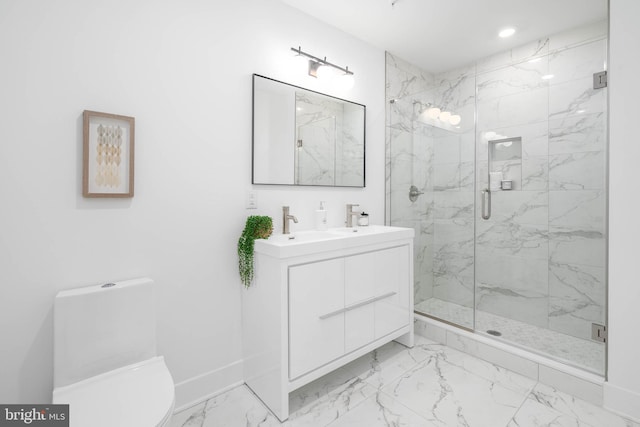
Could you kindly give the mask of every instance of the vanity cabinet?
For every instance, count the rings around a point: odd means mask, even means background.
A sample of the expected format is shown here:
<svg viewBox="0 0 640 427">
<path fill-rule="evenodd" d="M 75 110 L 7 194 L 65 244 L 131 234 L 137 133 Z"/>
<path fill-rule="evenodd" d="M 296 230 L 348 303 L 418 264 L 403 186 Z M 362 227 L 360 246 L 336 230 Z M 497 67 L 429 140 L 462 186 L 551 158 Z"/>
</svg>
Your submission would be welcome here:
<svg viewBox="0 0 640 427">
<path fill-rule="evenodd" d="M 318 252 L 301 250 L 304 255 L 278 257 L 267 247 L 268 241 L 256 241 L 255 266 L 255 281 L 243 294 L 243 337 L 245 382 L 282 421 L 288 418 L 288 393 L 392 340 L 396 340 L 408 346 L 413 346 L 413 302 L 412 229 L 394 228 L 398 232 L 387 231 L 384 239 L 350 238 L 319 246 Z M 287 251 L 288 256 L 296 251 Z"/>
</svg>

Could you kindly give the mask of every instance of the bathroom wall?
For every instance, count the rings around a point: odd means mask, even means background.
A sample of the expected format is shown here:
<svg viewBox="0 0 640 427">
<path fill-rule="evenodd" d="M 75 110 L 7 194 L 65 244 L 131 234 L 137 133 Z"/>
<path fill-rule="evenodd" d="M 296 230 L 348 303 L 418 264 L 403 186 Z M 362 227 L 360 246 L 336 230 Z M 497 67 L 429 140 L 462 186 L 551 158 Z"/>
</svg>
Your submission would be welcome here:
<svg viewBox="0 0 640 427">
<path fill-rule="evenodd" d="M 277 233 L 281 232 L 281 205 L 288 205 L 300 221 L 298 229 L 312 228 L 317 201 L 326 199 L 330 226 L 343 225 L 345 203 L 357 203 L 371 214 L 372 223 L 384 222 L 384 52 L 273 0 L 205 1 L 132 1 L 63 0 L 55 2 L 8 0 L 0 2 L 0 118 L 3 142 L 0 146 L 0 195 L 2 199 L 0 245 L 0 403 L 49 402 L 52 385 L 52 302 L 58 290 L 146 275 L 157 282 L 158 346 L 176 380 L 179 406 L 242 380 L 241 315 L 241 285 L 237 272 L 236 242 L 248 214 L 272 215 Z M 367 187 L 363 189 L 251 186 L 251 76 L 253 72 L 367 105 Z M 82 111 L 86 109 L 134 116 L 136 120 L 135 198 L 119 200 L 85 199 L 81 197 Z M 355 89 L 345 92 L 330 89 L 293 69 L 290 47 L 298 47 L 355 71 Z M 244 210 L 247 190 L 256 192 L 259 210 Z"/>
<path fill-rule="evenodd" d="M 640 155 L 637 133 L 638 126 L 640 90 L 638 75 L 640 68 L 640 58 L 635 50 L 629 47 L 640 45 L 640 28 L 637 24 L 640 13 L 640 3 L 635 0 L 610 0 L 610 123 L 609 204 L 609 277 L 608 310 L 609 321 L 608 370 L 608 380 L 604 388 L 605 407 L 632 417 L 640 423 L 640 342 L 638 338 L 640 291 L 638 284 L 638 243 L 640 239 L 640 223 L 638 219 L 640 204 L 636 191 L 629 186 L 637 174 Z"/>
</svg>

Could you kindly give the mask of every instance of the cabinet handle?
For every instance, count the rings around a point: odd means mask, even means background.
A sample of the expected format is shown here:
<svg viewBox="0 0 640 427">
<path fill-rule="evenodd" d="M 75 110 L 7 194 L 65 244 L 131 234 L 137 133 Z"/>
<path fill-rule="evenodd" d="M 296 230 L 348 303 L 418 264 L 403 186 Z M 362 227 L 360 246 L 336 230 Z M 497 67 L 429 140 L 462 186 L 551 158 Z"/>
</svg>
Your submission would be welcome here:
<svg viewBox="0 0 640 427">
<path fill-rule="evenodd" d="M 336 315 L 343 313 L 368 304 L 393 296 L 397 294 L 397 292 L 390 292 L 385 294 L 367 299 L 354 304 L 347 307 L 336 310 L 320 316 L 319 317 L 320 321 Z"/>
</svg>

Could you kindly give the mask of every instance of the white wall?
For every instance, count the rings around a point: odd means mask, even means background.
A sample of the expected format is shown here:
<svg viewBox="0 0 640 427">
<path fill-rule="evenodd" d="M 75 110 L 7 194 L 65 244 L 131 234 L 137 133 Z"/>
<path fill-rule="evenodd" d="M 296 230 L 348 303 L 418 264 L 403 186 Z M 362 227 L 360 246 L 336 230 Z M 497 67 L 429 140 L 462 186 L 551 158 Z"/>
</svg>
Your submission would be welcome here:
<svg viewBox="0 0 640 427">
<path fill-rule="evenodd" d="M 372 223 L 384 223 L 384 53 L 273 0 L 135 0 L 63 0 L 54 2 L 30 0 L 3 0 L 0 4 L 0 225 L 0 403 L 49 402 L 52 385 L 52 301 L 58 290 L 145 275 L 155 278 L 159 292 L 159 349 L 179 385 L 178 406 L 241 379 L 240 283 L 237 272 L 236 242 L 248 214 L 271 214 L 280 233 L 280 207 L 286 203 L 300 220 L 299 229 L 313 228 L 313 214 L 319 200 L 328 200 L 330 226 L 342 225 L 345 203 L 353 202 L 370 212 Z M 245 192 L 251 188 L 251 76 L 254 72 L 367 105 L 367 188 L 361 189 L 257 187 L 259 210 L 245 211 Z M 81 114 L 84 109 L 134 116 L 136 120 L 136 194 L 133 199 L 111 200 L 82 199 L 81 195 Z M 356 71 L 356 87 L 350 92 L 331 91 L 290 69 L 292 45 Z"/>
<path fill-rule="evenodd" d="M 636 0 L 610 0 L 610 167 L 609 204 L 609 314 L 608 381 L 605 385 L 604 394 L 605 406 L 609 408 L 640 420 L 640 345 L 638 327 L 640 320 L 640 282 L 638 270 L 640 231 L 638 189 L 638 162 L 640 158 L 640 138 L 638 134 L 638 118 L 640 114 L 640 84 L 638 80 L 640 69 L 640 58 L 636 49 L 640 44 L 640 28 L 637 23 L 640 16 L 640 3 Z"/>
</svg>

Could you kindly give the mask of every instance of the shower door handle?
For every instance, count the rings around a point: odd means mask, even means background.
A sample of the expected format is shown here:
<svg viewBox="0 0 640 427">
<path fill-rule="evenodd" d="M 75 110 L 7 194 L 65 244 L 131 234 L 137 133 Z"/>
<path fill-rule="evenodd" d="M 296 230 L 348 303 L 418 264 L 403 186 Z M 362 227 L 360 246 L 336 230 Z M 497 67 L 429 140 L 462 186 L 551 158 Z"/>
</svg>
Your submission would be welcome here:
<svg viewBox="0 0 640 427">
<path fill-rule="evenodd" d="M 488 188 L 481 191 L 481 215 L 484 220 L 490 219 L 491 215 L 491 192 Z"/>
</svg>

